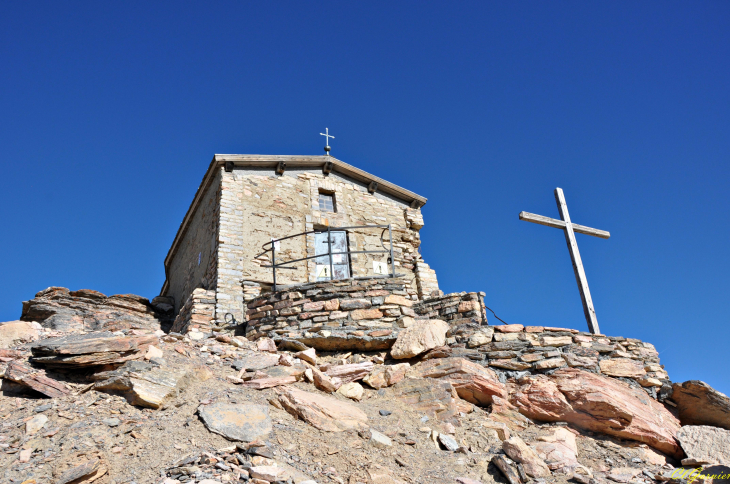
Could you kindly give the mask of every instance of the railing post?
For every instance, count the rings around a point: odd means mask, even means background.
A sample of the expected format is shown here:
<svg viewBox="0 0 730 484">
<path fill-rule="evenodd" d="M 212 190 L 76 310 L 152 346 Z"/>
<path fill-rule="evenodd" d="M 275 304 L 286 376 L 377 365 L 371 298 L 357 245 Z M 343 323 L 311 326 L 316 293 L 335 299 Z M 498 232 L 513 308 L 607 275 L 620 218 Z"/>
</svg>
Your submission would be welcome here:
<svg viewBox="0 0 730 484">
<path fill-rule="evenodd" d="M 327 229 L 328 237 L 328 252 L 330 271 L 330 280 L 334 280 L 333 273 L 333 264 L 331 246 L 331 235 L 330 228 L 328 225 Z"/>
<path fill-rule="evenodd" d="M 391 274 L 394 279 L 395 277 L 395 262 L 393 252 L 392 228 L 391 224 L 388 224 L 389 236 L 390 250 L 391 268 Z"/>
<path fill-rule="evenodd" d="M 273 283 L 273 292 L 276 292 L 276 268 L 275 247 L 275 243 L 272 238 L 272 261 Z"/>
</svg>

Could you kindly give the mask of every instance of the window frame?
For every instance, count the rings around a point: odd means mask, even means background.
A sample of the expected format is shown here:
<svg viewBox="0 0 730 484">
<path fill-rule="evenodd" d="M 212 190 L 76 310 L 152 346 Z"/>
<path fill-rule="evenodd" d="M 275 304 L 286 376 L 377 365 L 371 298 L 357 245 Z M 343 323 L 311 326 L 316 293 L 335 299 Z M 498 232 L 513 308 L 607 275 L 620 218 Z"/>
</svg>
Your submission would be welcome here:
<svg viewBox="0 0 730 484">
<path fill-rule="evenodd" d="M 318 209 L 320 212 L 331 213 L 337 213 L 337 208 L 336 197 L 334 191 L 320 189 L 318 195 Z M 322 208 L 322 196 L 324 195 L 330 197 L 331 200 L 332 210 L 326 210 Z"/>
</svg>

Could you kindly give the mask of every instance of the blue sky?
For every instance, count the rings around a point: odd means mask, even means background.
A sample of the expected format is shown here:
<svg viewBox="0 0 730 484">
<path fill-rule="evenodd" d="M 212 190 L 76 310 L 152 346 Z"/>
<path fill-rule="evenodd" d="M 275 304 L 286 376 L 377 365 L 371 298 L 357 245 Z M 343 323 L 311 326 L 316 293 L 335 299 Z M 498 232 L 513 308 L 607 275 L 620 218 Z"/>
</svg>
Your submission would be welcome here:
<svg viewBox="0 0 730 484">
<path fill-rule="evenodd" d="M 725 363 L 730 333 L 729 301 L 730 179 L 730 3 L 724 2 L 228 2 L 3 2 L 0 6 L 0 286 L 0 321 L 18 319 L 22 302 L 50 285 L 156 296 L 164 280 L 163 259 L 213 153 L 321 154 L 325 126 L 335 135 L 332 155 L 427 197 L 422 251 L 445 291 L 485 290 L 487 304 L 509 323 L 587 328 L 562 231 L 517 220 L 521 210 L 558 218 L 553 189 L 563 187 L 573 222 L 611 231 L 610 241 L 577 235 L 602 332 L 654 342 L 673 381 L 700 379 L 730 394 L 730 376 Z"/>
</svg>

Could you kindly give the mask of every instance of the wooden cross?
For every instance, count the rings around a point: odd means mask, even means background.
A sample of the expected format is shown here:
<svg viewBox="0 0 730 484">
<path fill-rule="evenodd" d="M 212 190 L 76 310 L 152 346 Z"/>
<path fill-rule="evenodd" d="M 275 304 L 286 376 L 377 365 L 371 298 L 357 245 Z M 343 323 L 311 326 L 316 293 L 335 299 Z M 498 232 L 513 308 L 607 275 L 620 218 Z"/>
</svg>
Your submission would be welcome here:
<svg viewBox="0 0 730 484">
<path fill-rule="evenodd" d="M 606 239 L 610 238 L 610 232 L 579 225 L 571 222 L 564 194 L 562 188 L 555 188 L 555 197 L 562 220 L 555 219 L 522 211 L 519 215 L 519 219 L 551 227 L 563 229 L 570 254 L 577 283 L 579 288 L 585 316 L 591 334 L 600 334 L 598 323 L 585 272 L 575 237 L 575 232 Z"/>
</svg>

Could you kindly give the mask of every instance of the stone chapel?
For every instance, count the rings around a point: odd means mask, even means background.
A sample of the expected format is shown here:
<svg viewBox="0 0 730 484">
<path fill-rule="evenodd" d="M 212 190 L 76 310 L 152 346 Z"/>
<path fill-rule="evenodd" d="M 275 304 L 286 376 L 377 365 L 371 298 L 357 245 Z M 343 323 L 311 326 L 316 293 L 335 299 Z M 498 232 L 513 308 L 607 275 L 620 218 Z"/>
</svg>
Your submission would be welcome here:
<svg viewBox="0 0 730 484">
<path fill-rule="evenodd" d="M 419 232 L 423 225 L 421 209 L 428 199 L 330 156 L 227 155 L 218 153 L 213 158 L 174 239 L 164 262 L 166 278 L 160 294 L 174 304 L 177 326 L 186 326 L 191 322 L 205 326 L 211 322 L 234 318 L 238 323 L 245 320 L 246 302 L 270 290 L 273 283 L 270 251 L 262 254 L 272 240 L 308 232 L 276 243 L 276 263 L 322 254 L 325 256 L 290 264 L 288 269 L 277 269 L 276 283 L 280 286 L 334 279 L 373 277 L 394 270 L 404 278 L 408 297 L 415 301 L 440 295 L 436 274 L 424 261 L 419 251 L 420 239 Z M 331 229 L 329 238 L 344 252 L 390 249 L 388 229 L 365 228 L 337 231 L 338 227 L 390 225 L 393 239 L 393 261 L 384 253 L 327 255 L 327 229 Z"/>
</svg>

